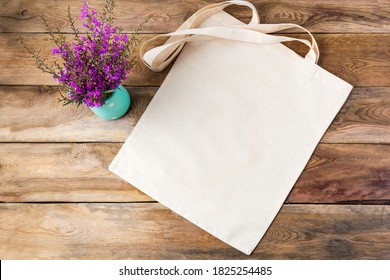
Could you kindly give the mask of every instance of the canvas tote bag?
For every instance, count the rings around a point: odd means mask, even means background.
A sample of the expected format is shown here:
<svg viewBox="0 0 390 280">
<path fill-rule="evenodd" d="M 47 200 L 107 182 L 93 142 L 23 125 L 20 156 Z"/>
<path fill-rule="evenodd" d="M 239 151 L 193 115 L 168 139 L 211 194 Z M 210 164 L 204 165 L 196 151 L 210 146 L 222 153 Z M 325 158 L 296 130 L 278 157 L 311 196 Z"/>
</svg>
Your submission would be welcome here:
<svg viewBox="0 0 390 280">
<path fill-rule="evenodd" d="M 260 24 L 256 9 L 251 3 L 243 1 L 228 1 L 207 6 L 194 14 L 175 32 L 151 39 L 142 46 L 141 53 L 145 63 L 153 70 L 161 71 L 177 56 L 175 63 L 140 120 L 109 167 L 110 170 L 161 203 L 226 243 L 247 254 L 252 252 L 270 225 L 324 133 L 350 93 L 352 86 L 318 66 L 319 51 L 315 40 L 307 30 L 293 24 Z M 249 24 L 244 24 L 222 10 L 231 4 L 247 6 L 252 9 L 253 17 Z M 299 28 L 310 35 L 311 41 L 267 34 L 294 27 Z M 305 59 L 280 43 L 295 40 L 309 46 Z M 158 39 L 165 36 L 169 38 L 165 44 L 149 49 Z"/>
</svg>

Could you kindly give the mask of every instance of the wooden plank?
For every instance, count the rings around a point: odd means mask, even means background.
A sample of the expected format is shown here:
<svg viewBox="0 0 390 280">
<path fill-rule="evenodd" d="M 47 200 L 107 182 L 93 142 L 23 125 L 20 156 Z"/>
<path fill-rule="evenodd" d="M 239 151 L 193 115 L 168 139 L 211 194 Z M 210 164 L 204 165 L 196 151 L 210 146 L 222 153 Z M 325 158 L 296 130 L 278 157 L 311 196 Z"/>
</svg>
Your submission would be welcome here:
<svg viewBox="0 0 390 280">
<path fill-rule="evenodd" d="M 107 168 L 119 150 L 121 144 L 107 144 L 103 143 L 97 144 L 78 144 L 74 143 L 70 144 L 66 143 L 60 144 L 21 144 L 8 143 L 4 144 L 0 144 L 0 155 L 1 163 L 0 176 L 3 182 L 7 180 L 22 179 L 54 179 L 59 178 L 72 180 L 76 178 L 93 178 L 97 179 L 106 178 L 116 178 Z"/>
<path fill-rule="evenodd" d="M 390 143 L 390 88 L 354 88 L 351 93 L 348 99 L 325 134 L 321 141 L 324 143 Z"/>
<path fill-rule="evenodd" d="M 346 202 L 353 203 L 351 202 L 359 203 L 364 202 L 387 203 L 390 197 L 390 145 L 371 145 L 351 144 L 347 145 L 339 144 L 320 144 L 315 151 L 304 171 L 286 201 L 291 202 L 329 203 L 336 202 L 341 203 Z"/>
<path fill-rule="evenodd" d="M 76 177 L 71 179 L 67 178 L 42 178 L 20 179 L 15 178 L 14 180 L 0 181 L 0 201 L 15 202 L 153 202 L 154 200 L 126 182 L 117 178 L 82 178 Z"/>
<path fill-rule="evenodd" d="M 157 89 L 148 87 L 128 88 L 132 99 L 132 106 L 128 114 L 121 119 L 114 122 L 107 122 L 97 117 L 84 106 L 78 107 L 72 105 L 64 107 L 57 100 L 59 93 L 54 89 L 47 91 L 43 87 L 31 86 L 0 86 L 0 142 L 124 142 L 154 95 Z M 355 88 L 341 111 L 321 141 L 323 143 L 390 143 L 390 88 Z"/>
<path fill-rule="evenodd" d="M 120 178 L 108 171 L 108 166 L 118 151 L 122 144 L 97 143 L 89 144 L 62 143 L 58 144 L 28 144 L 2 143 L 0 147 L 0 201 L 11 202 L 52 202 L 56 201 L 73 202 L 118 202 L 151 201 L 152 199 L 137 191 L 130 185 L 123 182 Z M 356 202 L 363 203 L 390 203 L 390 145 L 346 144 L 320 144 L 287 199 L 288 203 L 347 203 Z"/>
<path fill-rule="evenodd" d="M 334 74 L 344 79 L 355 86 L 390 86 L 390 80 L 387 75 L 390 71 L 390 54 L 387 49 L 390 44 L 390 34 L 320 34 L 315 36 L 318 42 L 320 48 L 321 54 L 319 65 Z M 39 85 L 43 84 L 52 85 L 54 82 L 51 76 L 42 72 L 35 67 L 35 62 L 17 41 L 18 34 L 0 34 L 0 85 Z M 132 73 L 123 84 L 134 86 L 160 86 L 169 70 L 167 69 L 160 73 L 153 72 L 139 62 L 135 66 Z M 53 61 L 53 57 L 50 54 L 52 44 L 47 35 L 41 34 L 27 34 L 23 36 L 28 44 L 38 49 L 43 49 L 41 53 L 43 57 L 48 57 L 48 62 Z M 304 53 L 308 50 L 302 45 L 294 45 L 294 49 L 300 53 Z M 154 35 L 146 35 L 141 38 L 144 40 Z"/>
<path fill-rule="evenodd" d="M 247 256 L 222 242 L 159 204 L 154 203 L 132 204 L 7 204 L 0 204 L 0 256 L 4 259 L 386 259 L 390 258 L 390 234 L 388 227 L 390 220 L 390 206 L 295 205 L 284 206 L 257 248 L 251 256 Z"/>
<path fill-rule="evenodd" d="M 0 142 L 124 142 L 134 127 L 154 95 L 157 89 L 141 87 L 137 88 L 127 88 L 131 96 L 131 107 L 129 111 L 123 118 L 113 121 L 107 121 L 98 117 L 90 110 L 84 106 L 77 107 L 75 104 L 64 106 L 58 100 L 60 95 L 56 88 L 45 89 L 45 87 L 29 86 L 0 86 L 0 115 L 2 116 L 0 120 Z"/>
<path fill-rule="evenodd" d="M 19 34 L 0 34 L 0 85 L 6 84 L 11 85 L 54 85 L 56 84 L 50 75 L 36 68 L 35 61 L 25 49 L 21 45 L 18 41 Z M 131 74 L 124 84 L 129 85 L 150 85 L 160 85 L 164 79 L 168 71 L 169 70 L 159 73 L 153 72 L 150 70 L 138 59 L 133 69 Z M 47 35 L 37 34 L 27 34 L 22 36 L 27 44 L 37 50 L 41 49 L 41 57 L 46 58 L 48 63 L 52 63 L 56 60 L 59 61 L 58 59 L 51 55 L 51 49 L 54 45 Z M 141 38 L 145 40 L 152 37 L 152 35 L 146 35 Z"/>
<path fill-rule="evenodd" d="M 369 0 L 343 1 L 333 0 L 321 1 L 299 0 L 294 1 L 282 0 L 276 1 L 252 0 L 260 15 L 262 22 L 269 23 L 292 22 L 305 26 L 313 32 L 339 33 L 344 32 L 390 32 L 390 1 L 386 0 L 376 1 Z M 147 32 L 169 32 L 174 30 L 194 12 L 208 4 L 214 3 L 217 1 L 203 0 L 181 1 L 175 0 L 157 1 L 117 0 L 117 7 L 115 11 L 116 24 L 124 28 L 126 32 L 131 32 L 145 16 L 153 15 L 153 20 L 149 22 L 145 30 Z M 78 17 L 80 9 L 80 1 L 76 0 L 60 1 L 53 1 L 47 0 L 35 1 L 27 0 L 11 1 L 0 0 L 2 8 L 0 12 L 0 32 L 44 32 L 45 28 L 39 17 L 44 16 L 49 22 L 65 31 L 70 32 L 66 17 L 67 5 L 70 5 L 73 16 Z M 250 10 L 234 8 L 229 10 L 237 17 L 246 22 L 250 19 Z M 104 6 L 104 0 L 99 0 L 92 3 L 92 7 L 100 9 Z"/>
</svg>

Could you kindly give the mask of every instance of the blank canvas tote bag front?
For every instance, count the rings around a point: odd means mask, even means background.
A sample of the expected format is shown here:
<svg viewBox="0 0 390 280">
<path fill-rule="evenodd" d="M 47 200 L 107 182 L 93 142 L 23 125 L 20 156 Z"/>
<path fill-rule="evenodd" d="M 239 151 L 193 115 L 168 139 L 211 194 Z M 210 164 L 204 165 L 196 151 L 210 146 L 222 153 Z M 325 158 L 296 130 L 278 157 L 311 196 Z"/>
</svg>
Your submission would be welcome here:
<svg viewBox="0 0 390 280">
<path fill-rule="evenodd" d="M 293 24 L 260 24 L 255 7 L 250 3 L 243 1 L 229 1 L 204 7 L 189 18 L 176 32 L 158 36 L 145 43 L 141 49 L 144 61 L 152 70 L 161 71 L 177 56 L 176 60 L 165 80 L 136 126 L 111 164 L 109 169 L 145 193 L 218 238 L 248 255 L 252 252 L 270 225 L 324 133 L 350 93 L 352 86 L 317 65 L 319 53 L 315 40 L 307 30 Z M 250 24 L 244 24 L 222 10 L 232 4 L 248 6 L 254 12 Z M 290 28 L 301 28 L 311 36 L 311 41 L 267 34 Z M 307 57 L 302 57 L 280 43 L 295 40 L 308 46 Z M 162 36 L 170 37 L 165 44 L 149 49 Z"/>
</svg>

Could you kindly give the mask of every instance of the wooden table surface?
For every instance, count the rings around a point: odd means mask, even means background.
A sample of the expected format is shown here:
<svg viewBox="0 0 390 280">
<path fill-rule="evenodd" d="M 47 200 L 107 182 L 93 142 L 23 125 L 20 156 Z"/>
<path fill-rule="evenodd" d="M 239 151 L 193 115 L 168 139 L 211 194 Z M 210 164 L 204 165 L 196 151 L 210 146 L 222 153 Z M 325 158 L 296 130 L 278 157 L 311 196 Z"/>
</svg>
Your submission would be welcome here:
<svg viewBox="0 0 390 280">
<path fill-rule="evenodd" d="M 14 1 L 0 0 L 0 259 L 390 259 L 390 0 L 329 0 L 325 1 L 307 0 L 253 0 L 263 23 L 294 22 L 311 30 L 318 42 L 321 53 L 319 65 L 352 84 L 355 88 L 319 144 L 311 159 L 270 228 L 252 255 L 248 256 L 232 248 L 161 205 L 108 171 L 109 165 L 168 72 L 154 73 L 138 63 L 130 76 L 124 83 L 132 95 L 133 105 L 125 118 L 112 122 L 101 120 L 85 107 L 63 106 L 57 102 L 58 92 L 40 85 L 54 85 L 53 79 L 35 68 L 34 62 L 17 41 L 19 34 L 44 55 L 49 56 L 52 44 L 39 17 L 44 16 L 51 24 L 69 32 L 66 16 L 67 5 L 78 16 L 81 1 L 20 0 Z M 181 1 L 177 0 L 157 1 L 117 0 L 116 23 L 130 33 L 145 16 L 154 15 L 141 35 L 143 40 L 156 34 L 173 31 L 196 10 L 214 1 L 203 0 Z M 243 8 L 233 8 L 228 10 L 243 20 L 249 20 L 250 12 Z M 93 7 L 103 7 L 104 0 L 91 1 Z M 298 52 L 305 52 L 303 47 L 293 45 Z"/>
</svg>

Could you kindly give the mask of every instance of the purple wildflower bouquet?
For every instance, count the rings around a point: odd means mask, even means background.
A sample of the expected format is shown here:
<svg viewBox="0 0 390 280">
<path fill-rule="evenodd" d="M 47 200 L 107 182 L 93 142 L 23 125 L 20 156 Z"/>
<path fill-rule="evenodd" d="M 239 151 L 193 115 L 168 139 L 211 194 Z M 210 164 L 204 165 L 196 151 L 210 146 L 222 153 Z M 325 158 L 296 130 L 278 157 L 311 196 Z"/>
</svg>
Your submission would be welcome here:
<svg viewBox="0 0 390 280">
<path fill-rule="evenodd" d="M 113 26 L 113 11 L 115 4 L 115 0 L 107 0 L 104 8 L 101 13 L 91 9 L 87 3 L 83 1 L 80 17 L 86 30 L 86 33 L 81 33 L 75 25 L 75 21 L 71 15 L 69 6 L 67 17 L 75 37 L 72 42 L 68 42 L 63 33 L 59 31 L 55 34 L 45 19 L 43 20 L 52 40 L 57 45 L 52 50 L 52 54 L 61 57 L 63 61 L 62 65 L 54 61 L 54 65 L 50 65 L 43 59 L 39 56 L 39 51 L 35 52 L 26 45 L 22 38 L 19 39 L 27 51 L 35 58 L 37 67 L 43 71 L 52 75 L 55 80 L 59 82 L 61 97 L 60 101 L 65 105 L 72 103 L 79 105 L 83 103 L 89 107 L 101 107 L 130 72 L 133 65 L 135 48 L 140 42 L 137 35 L 139 31 L 143 26 L 147 19 L 140 25 L 130 37 L 122 33 L 122 29 Z"/>
</svg>

